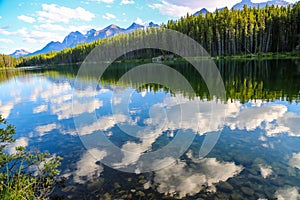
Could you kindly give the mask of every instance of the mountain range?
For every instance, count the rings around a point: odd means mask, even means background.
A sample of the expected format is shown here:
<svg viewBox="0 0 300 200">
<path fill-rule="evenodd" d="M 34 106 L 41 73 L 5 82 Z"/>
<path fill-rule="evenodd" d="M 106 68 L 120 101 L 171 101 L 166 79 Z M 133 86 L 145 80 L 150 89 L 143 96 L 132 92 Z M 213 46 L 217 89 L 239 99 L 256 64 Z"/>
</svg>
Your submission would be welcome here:
<svg viewBox="0 0 300 200">
<path fill-rule="evenodd" d="M 270 0 L 265 2 L 255 3 L 250 0 L 242 0 L 242 1 L 236 4 L 232 7 L 235 10 L 242 10 L 245 4 L 248 7 L 258 7 L 263 8 L 267 6 L 265 5 L 271 5 L 286 6 L 290 4 L 290 3 L 283 0 Z M 194 16 L 198 16 L 200 14 L 204 15 L 208 12 L 210 12 L 205 8 L 203 8 L 195 13 L 194 12 Z M 225 9 L 223 8 L 218 8 L 219 11 Z"/>
<path fill-rule="evenodd" d="M 95 41 L 99 39 L 108 38 L 116 35 L 120 33 L 129 33 L 137 29 L 143 29 L 149 27 L 158 27 L 160 26 L 151 22 L 147 24 L 141 25 L 136 23 L 132 23 L 129 27 L 125 29 L 113 24 L 101 30 L 96 31 L 95 29 L 88 30 L 84 35 L 78 31 L 72 32 L 66 36 L 62 42 L 56 41 L 57 42 L 52 41 L 43 48 L 37 51 L 30 53 L 22 49 L 20 50 L 16 50 L 11 56 L 15 57 L 35 55 L 40 54 L 47 53 L 53 51 L 59 51 L 69 47 L 73 47 L 79 44 Z M 248 7 L 258 7 L 262 8 L 268 5 L 288 6 L 290 3 L 283 0 L 271 0 L 264 2 L 259 3 L 255 3 L 250 0 L 242 0 L 242 1 L 234 5 L 232 8 L 236 10 L 242 10 L 245 4 Z M 209 12 L 206 8 L 202 8 L 202 9 L 196 12 L 193 16 L 197 16 L 201 14 L 204 15 Z M 217 10 L 222 10 L 225 8 L 220 8 Z"/>
<path fill-rule="evenodd" d="M 73 47 L 74 47 L 79 44 L 91 42 L 101 39 L 111 37 L 121 33 L 125 33 L 126 34 L 131 32 L 137 29 L 142 29 L 150 27 L 159 27 L 159 25 L 155 24 L 151 21 L 150 23 L 142 25 L 136 23 L 132 23 L 129 27 L 125 29 L 118 26 L 114 24 L 108 26 L 103 29 L 97 31 L 94 29 L 89 30 L 86 34 L 83 35 L 82 33 L 78 31 L 72 32 L 67 35 L 62 42 L 56 41 L 52 41 L 49 43 L 44 47 L 43 48 L 32 53 L 26 51 L 22 49 L 23 50 L 17 50 L 12 54 L 9 55 L 15 57 L 36 55 L 46 53 L 53 51 L 60 51 L 66 48 Z"/>
</svg>

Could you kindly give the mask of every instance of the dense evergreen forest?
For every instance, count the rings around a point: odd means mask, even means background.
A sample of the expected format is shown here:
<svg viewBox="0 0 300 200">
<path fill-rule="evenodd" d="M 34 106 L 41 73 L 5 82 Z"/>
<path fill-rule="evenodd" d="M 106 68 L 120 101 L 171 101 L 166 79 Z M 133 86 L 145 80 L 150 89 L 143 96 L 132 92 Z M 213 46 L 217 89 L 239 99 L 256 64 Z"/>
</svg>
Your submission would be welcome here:
<svg viewBox="0 0 300 200">
<path fill-rule="evenodd" d="M 197 41 L 213 56 L 225 56 L 267 53 L 296 52 L 300 52 L 300 2 L 292 6 L 282 7 L 268 6 L 265 8 L 248 8 L 244 6 L 243 10 L 229 10 L 226 8 L 220 11 L 217 10 L 213 13 L 208 13 L 205 15 L 192 16 L 188 15 L 177 20 L 171 20 L 161 26 L 161 30 L 165 28 L 176 30 L 188 35 Z M 73 48 L 67 48 L 62 51 L 21 58 L 17 60 L 11 59 L 11 66 L 20 66 L 43 65 L 61 64 L 78 63 L 83 61 L 93 48 L 102 43 L 121 46 L 128 45 L 136 40 L 152 34 L 157 34 L 159 30 L 155 28 L 151 28 L 146 30 L 138 30 L 128 34 L 121 34 L 112 38 L 104 39 L 90 43 L 79 45 Z M 161 54 L 161 51 L 145 49 L 125 55 L 119 59 L 130 59 L 149 58 Z M 0 62 L 0 66 L 9 66 L 6 58 L 2 56 L 4 61 Z"/>
<path fill-rule="evenodd" d="M 293 6 L 282 7 L 268 6 L 262 9 L 258 8 L 249 8 L 245 5 L 243 10 L 229 10 L 226 8 L 221 11 L 216 10 L 216 13 L 207 13 L 204 17 L 203 15 L 193 16 L 188 15 L 176 21 L 171 20 L 167 23 L 166 27 L 170 29 L 176 30 L 189 35 L 197 41 L 213 56 L 222 56 L 242 54 L 255 54 L 265 52 L 288 52 L 300 50 L 300 4 L 299 2 Z"/>
</svg>

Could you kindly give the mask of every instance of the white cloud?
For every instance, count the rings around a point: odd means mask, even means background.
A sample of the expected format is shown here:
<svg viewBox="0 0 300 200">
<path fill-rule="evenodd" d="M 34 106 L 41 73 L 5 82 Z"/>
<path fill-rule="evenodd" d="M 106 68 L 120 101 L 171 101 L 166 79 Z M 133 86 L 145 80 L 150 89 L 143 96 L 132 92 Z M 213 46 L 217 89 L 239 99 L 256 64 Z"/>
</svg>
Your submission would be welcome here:
<svg viewBox="0 0 300 200">
<path fill-rule="evenodd" d="M 103 106 L 103 101 L 93 97 L 105 91 L 101 90 L 96 92 L 89 88 L 84 91 L 78 91 L 73 94 L 71 85 L 68 82 L 57 84 L 50 84 L 43 86 L 36 87 L 32 92 L 29 98 L 32 101 L 36 102 L 37 99 L 40 98 L 45 102 L 50 102 L 49 112 L 52 114 L 57 115 L 58 120 L 67 119 L 74 117 L 72 116 L 80 115 L 86 113 L 91 113 Z M 46 106 L 42 106 L 34 109 L 36 111 L 40 111 L 46 109 Z M 72 97 L 74 94 L 74 99 L 72 102 Z M 84 97 L 84 100 L 80 99 L 80 97 Z"/>
<path fill-rule="evenodd" d="M 205 158 L 200 160 L 193 159 L 193 165 L 186 166 L 186 163 L 182 161 L 177 161 L 177 163 L 172 166 L 163 169 L 159 171 L 155 172 L 154 183 L 153 187 L 157 186 L 158 192 L 170 195 L 176 198 L 182 198 L 188 195 L 193 195 L 197 193 L 207 185 L 210 189 L 214 189 L 214 185 L 221 181 L 226 181 L 230 178 L 238 174 L 243 170 L 242 166 L 235 165 L 235 163 L 217 161 L 216 158 Z"/>
<path fill-rule="evenodd" d="M 25 42 L 32 43 L 48 43 L 50 41 L 57 41 L 58 38 L 62 38 L 64 36 L 61 36 L 58 32 L 54 32 L 36 31 L 37 30 L 30 31 L 24 30 L 24 33 L 22 34 L 24 43 Z"/>
<path fill-rule="evenodd" d="M 33 93 L 41 97 L 44 101 L 49 102 L 49 101 L 53 102 L 57 101 L 57 98 L 61 99 L 63 95 L 67 95 L 65 98 L 65 96 L 63 97 L 64 101 L 72 99 L 71 98 L 70 93 L 72 92 L 72 88 L 70 84 L 70 83 L 65 82 L 67 83 L 55 84 L 50 84 L 48 85 L 44 88 L 39 88 L 40 91 Z M 59 100 L 58 103 L 60 102 Z"/>
<path fill-rule="evenodd" d="M 114 97 L 113 100 L 113 104 L 116 105 L 120 104 L 122 101 L 122 99 L 117 97 Z"/>
<path fill-rule="evenodd" d="M 267 178 L 269 176 L 273 173 L 273 171 L 271 167 L 272 166 L 267 166 L 260 164 L 259 165 L 259 169 L 260 167 L 261 174 L 263 178 Z"/>
<path fill-rule="evenodd" d="M 35 24 L 34 28 L 39 31 L 43 31 L 45 30 L 53 32 L 62 32 L 60 33 L 64 36 L 72 31 L 78 31 L 82 33 L 86 33 L 89 30 L 93 28 L 91 25 L 74 26 L 75 25 L 66 26 L 62 26 L 57 24 L 47 23 L 42 23 L 44 24 L 36 25 Z M 56 39 L 57 41 L 57 38 Z"/>
<path fill-rule="evenodd" d="M 51 23 L 58 22 L 68 23 L 71 21 L 69 20 L 74 20 L 91 21 L 95 16 L 94 14 L 80 7 L 73 9 L 67 7 L 61 6 L 54 4 L 42 4 L 42 11 L 37 11 L 38 19 L 41 22 Z"/>
<path fill-rule="evenodd" d="M 108 20 L 112 19 L 115 19 L 116 17 L 116 16 L 110 13 L 104 13 L 106 14 L 101 17 Z"/>
<path fill-rule="evenodd" d="M 91 3 L 87 1 L 80 1 L 80 3 L 88 5 Z"/>
<path fill-rule="evenodd" d="M 289 165 L 292 167 L 294 167 L 300 169 L 300 152 L 298 153 L 293 153 L 292 157 L 289 161 Z"/>
<path fill-rule="evenodd" d="M 46 105 L 40 105 L 40 106 L 33 108 L 33 112 L 34 114 L 44 112 L 48 110 L 48 106 Z"/>
<path fill-rule="evenodd" d="M 270 123 L 278 118 L 283 116 L 287 111 L 287 107 L 283 105 L 264 105 L 266 106 L 258 107 L 247 107 L 240 111 L 240 112 L 237 117 L 229 118 L 227 119 L 227 123 L 231 128 L 232 129 L 246 129 L 247 131 L 254 130 L 262 125 L 263 122 Z"/>
<path fill-rule="evenodd" d="M 168 15 L 172 17 L 179 17 L 184 16 L 188 13 L 193 13 L 197 10 L 193 10 L 193 9 L 186 6 L 178 5 L 173 4 L 168 2 L 164 0 L 160 3 L 155 3 L 148 6 L 154 9 L 158 9 L 159 10 L 161 14 Z"/>
<path fill-rule="evenodd" d="M 149 111 L 154 115 L 154 118 L 145 119 L 144 123 L 150 128 L 133 134 L 139 137 L 141 141 L 137 143 L 133 142 L 127 142 L 122 146 L 123 158 L 119 163 L 115 163 L 115 166 L 120 168 L 139 163 L 140 159 L 144 152 L 150 150 L 152 145 L 160 135 L 166 131 L 174 131 L 180 129 L 187 130 L 191 130 L 195 133 L 201 135 L 215 131 L 218 131 L 223 126 L 222 115 L 214 115 L 214 120 L 212 121 L 210 117 L 212 113 L 210 109 L 213 104 L 216 113 L 226 110 L 227 121 L 224 123 L 233 130 L 236 129 L 244 130 L 245 129 L 249 131 L 259 128 L 268 131 L 268 127 L 278 121 L 283 126 L 287 126 L 288 135 L 297 136 L 299 117 L 293 113 L 289 113 L 285 105 L 274 105 L 256 104 L 252 107 L 243 107 L 241 103 L 238 101 L 231 102 L 231 99 L 225 104 L 212 101 L 189 100 L 178 94 L 176 97 L 166 97 L 163 102 L 152 106 L 156 108 Z M 261 165 L 260 168 L 262 176 L 266 178 L 273 173 L 270 167 Z M 177 105 L 180 101 L 181 109 L 185 111 L 182 114 L 182 119 L 178 118 L 178 112 L 180 109 Z M 165 108 L 167 119 L 162 116 L 162 108 Z M 199 112 L 195 112 L 194 108 L 197 102 L 199 107 Z M 266 138 L 261 136 L 260 140 L 266 143 Z M 271 143 L 270 145 L 264 144 L 264 147 L 268 147 L 273 148 Z M 122 122 L 128 123 L 124 116 L 124 121 Z M 143 133 L 146 133 L 148 137 L 144 137 Z M 196 119 L 191 121 L 190 119 Z M 276 132 L 277 134 L 281 132 Z"/>
<path fill-rule="evenodd" d="M 282 188 L 276 191 L 275 196 L 278 200 L 299 200 L 300 196 L 298 190 L 298 188 L 296 187 L 284 187 L 286 188 Z"/>
<path fill-rule="evenodd" d="M 177 0 L 162 0 L 158 3 L 156 3 L 148 4 L 148 6 L 154 9 L 158 9 L 159 10 L 161 14 L 165 14 L 174 17 L 180 17 L 186 15 L 187 12 L 191 14 L 193 14 L 197 11 L 203 8 L 205 8 L 209 10 L 210 11 L 215 11 L 216 8 L 221 8 L 226 6 L 230 8 L 235 4 L 240 2 L 242 0 L 229 0 L 225 1 L 213 0 L 207 1 L 191 0 L 187 1 Z"/>
<path fill-rule="evenodd" d="M 138 136 L 141 141 L 137 143 L 133 142 L 127 142 L 122 147 L 123 158 L 120 163 L 115 163 L 114 166 L 120 168 L 137 164 L 137 166 L 142 162 L 147 162 L 139 160 L 143 153 L 151 149 L 153 143 L 166 131 L 174 131 L 180 129 L 187 130 L 191 130 L 196 134 L 202 135 L 211 132 L 220 130 L 223 125 L 222 115 L 216 115 L 213 122 L 210 117 L 212 115 L 211 110 L 212 103 L 214 105 L 215 113 L 219 113 L 228 108 L 228 115 L 230 116 L 235 114 L 239 109 L 240 103 L 234 103 L 234 105 L 228 104 L 223 104 L 215 102 L 203 101 L 199 99 L 189 100 L 182 95 L 178 95 L 175 97 L 168 97 L 164 99 L 163 103 L 153 105 L 150 111 L 150 117 L 143 121 L 148 126 L 141 130 L 138 128 L 132 128 L 127 130 L 130 135 Z M 199 106 L 199 112 L 195 111 L 195 105 Z M 181 118 L 178 114 L 181 110 L 185 110 L 181 114 Z M 152 163 L 143 163 L 144 166 Z M 126 132 L 127 128 L 122 130 Z M 123 121 L 126 123 L 129 121 Z"/>
<path fill-rule="evenodd" d="M 95 2 L 99 3 L 103 2 L 104 3 L 111 4 L 115 1 L 113 0 L 90 0 L 91 2 Z"/>
<path fill-rule="evenodd" d="M 114 115 L 104 116 L 100 118 L 95 122 L 91 124 L 86 125 L 79 127 L 78 134 L 81 135 L 86 135 L 91 134 L 95 131 L 100 131 L 98 130 L 106 131 L 111 128 L 115 126 L 116 124 L 121 123 L 128 121 L 127 117 L 124 115 L 120 114 L 116 114 Z"/>
<path fill-rule="evenodd" d="M 57 128 L 57 125 L 54 123 L 52 123 L 50 124 L 38 126 L 35 128 L 35 131 L 39 133 L 39 137 L 40 136 L 46 135 L 44 134 L 47 133 Z"/>
<path fill-rule="evenodd" d="M 14 154 L 18 151 L 16 151 L 16 147 L 21 147 L 19 146 L 26 147 L 28 146 L 28 138 L 24 137 L 21 137 L 21 138 L 14 140 L 16 141 L 12 143 L 7 146 L 6 145 L 6 149 L 10 155 Z"/>
<path fill-rule="evenodd" d="M 21 99 L 19 98 L 17 98 L 9 102 L 4 103 L 0 101 L 0 114 L 1 114 L 3 118 L 8 118 L 15 105 L 20 102 Z"/>
<path fill-rule="evenodd" d="M 74 177 L 74 182 L 83 184 L 88 180 L 92 180 L 92 178 L 98 178 L 103 170 L 103 167 L 100 165 L 95 163 L 99 160 L 101 160 L 106 156 L 106 152 L 105 151 L 101 151 L 95 148 L 96 149 L 90 149 L 89 151 L 84 153 L 82 157 L 77 163 L 77 169 L 74 173 L 73 179 Z M 91 155 L 97 155 L 97 159 L 96 160 L 94 156 Z"/>
<path fill-rule="evenodd" d="M 46 23 L 43 24 L 37 25 L 36 25 L 33 27 L 37 30 L 44 31 L 44 30 L 51 31 L 64 31 L 69 28 L 56 24 Z"/>
<path fill-rule="evenodd" d="M 55 99 L 54 99 L 50 101 L 54 103 L 52 104 L 51 108 L 51 111 L 52 113 L 57 115 L 59 120 L 72 118 L 72 116 L 81 115 L 79 114 L 87 113 L 91 113 L 95 111 L 95 109 L 98 109 L 103 106 L 103 102 L 101 100 L 97 99 L 91 99 L 91 101 L 81 103 L 77 101 L 73 101 L 73 105 L 71 101 L 62 103 L 55 103 Z"/>
<path fill-rule="evenodd" d="M 113 0 L 101 0 L 102 2 L 107 3 L 113 3 L 115 1 Z"/>
<path fill-rule="evenodd" d="M 2 16 L 0 16 L 0 19 L 2 19 Z"/>
<path fill-rule="evenodd" d="M 286 134 L 290 136 L 300 136 L 300 131 L 299 126 L 300 116 L 293 112 L 289 112 L 287 106 L 278 104 L 267 104 L 263 103 L 256 104 L 251 107 L 244 107 L 238 112 L 236 116 L 227 117 L 226 121 L 226 125 L 230 127 L 232 130 L 237 129 L 241 130 L 245 129 L 248 131 L 255 130 L 256 128 L 260 128 L 266 132 L 266 136 L 270 137 L 275 136 L 279 134 Z M 259 139 L 263 142 L 266 142 L 266 138 L 262 137 Z M 268 146 L 265 143 L 264 146 Z"/>
<path fill-rule="evenodd" d="M 135 21 L 135 23 L 140 24 L 144 24 L 145 23 L 142 19 L 138 17 Z"/>
<path fill-rule="evenodd" d="M 2 33 L 5 35 L 18 35 L 21 37 L 22 37 L 23 42 L 30 43 L 38 43 L 42 45 L 43 46 L 51 41 L 54 41 L 61 40 L 65 37 L 64 33 L 62 36 L 61 32 L 58 31 L 63 29 L 58 27 L 60 26 L 52 25 L 52 24 L 49 26 L 50 30 L 51 31 L 43 31 L 47 29 L 48 28 L 44 25 L 34 26 L 35 30 L 30 30 L 30 31 L 25 27 L 23 27 L 19 29 L 15 32 L 12 32 L 4 31 L 0 29 L 0 34 Z M 70 31 L 68 29 L 68 31 L 66 33 Z M 58 29 L 58 30 L 56 29 L 57 27 Z"/>
<path fill-rule="evenodd" d="M 21 15 L 17 17 L 19 20 L 29 23 L 34 23 L 35 22 L 35 18 L 23 15 Z"/>
<path fill-rule="evenodd" d="M 12 44 L 15 42 L 10 39 L 2 38 L 0 38 L 0 41 L 1 43 Z"/>
<path fill-rule="evenodd" d="M 268 136 L 274 136 L 281 133 L 288 133 L 289 136 L 300 136 L 300 125 L 299 127 L 300 116 L 296 114 L 291 112 L 288 112 L 284 114 L 284 115 L 277 119 L 276 123 L 271 124 L 267 124 L 266 131 Z"/>
<path fill-rule="evenodd" d="M 7 36 L 12 36 L 18 34 L 15 32 L 10 32 L 4 29 L 5 28 L 0 28 L 0 34 Z"/>
<path fill-rule="evenodd" d="M 135 3 L 134 0 L 122 0 L 121 3 L 121 5 L 126 4 L 124 5 L 129 4 L 134 4 Z"/>
</svg>

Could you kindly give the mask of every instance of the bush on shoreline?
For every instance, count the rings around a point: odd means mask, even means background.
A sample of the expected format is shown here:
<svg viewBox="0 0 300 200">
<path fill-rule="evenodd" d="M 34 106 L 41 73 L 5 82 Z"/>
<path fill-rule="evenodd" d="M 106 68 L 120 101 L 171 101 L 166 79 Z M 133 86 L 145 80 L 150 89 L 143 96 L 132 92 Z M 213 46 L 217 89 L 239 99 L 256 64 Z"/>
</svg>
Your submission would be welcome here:
<svg viewBox="0 0 300 200">
<path fill-rule="evenodd" d="M 46 199 L 51 193 L 58 182 L 56 178 L 59 173 L 57 169 L 60 165 L 61 157 L 47 153 L 32 153 L 28 151 L 23 146 L 14 147 L 14 143 L 16 140 L 14 139 L 15 129 L 14 125 L 7 124 L 7 122 L 0 114 L 0 199 L 4 200 L 17 199 Z M 9 153 L 8 148 L 13 147 L 16 149 L 10 152 Z"/>
</svg>

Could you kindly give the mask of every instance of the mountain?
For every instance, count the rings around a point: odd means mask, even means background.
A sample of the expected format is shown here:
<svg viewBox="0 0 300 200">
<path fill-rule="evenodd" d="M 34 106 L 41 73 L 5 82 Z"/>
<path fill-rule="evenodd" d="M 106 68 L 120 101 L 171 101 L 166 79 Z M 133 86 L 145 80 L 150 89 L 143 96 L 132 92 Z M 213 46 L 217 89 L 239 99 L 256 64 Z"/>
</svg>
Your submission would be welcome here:
<svg viewBox="0 0 300 200">
<path fill-rule="evenodd" d="M 108 26 L 103 29 L 97 31 L 94 29 L 89 30 L 85 35 L 84 35 L 78 31 L 72 32 L 66 36 L 62 42 L 55 42 L 53 41 L 49 43 L 43 48 L 42 49 L 26 55 L 34 55 L 51 52 L 52 51 L 60 51 L 64 49 L 69 47 L 73 47 L 79 44 L 92 42 L 97 40 L 100 39 L 112 37 L 120 33 L 129 33 L 137 29 L 142 29 L 150 27 L 159 27 L 159 25 L 155 24 L 152 22 L 148 23 L 150 24 L 141 25 L 136 23 L 132 23 L 129 27 L 125 29 L 118 26 L 114 24 L 112 24 Z"/>
<path fill-rule="evenodd" d="M 285 6 L 290 5 L 290 3 L 283 0 L 271 0 L 264 2 L 259 3 L 255 3 L 250 0 L 242 0 L 242 1 L 234 5 L 232 8 L 236 10 L 242 10 L 245 4 L 248 7 L 258 7 L 263 8 L 267 6 L 265 5 Z M 205 14 L 210 11 L 208 11 L 204 8 L 194 13 L 194 16 L 198 16 L 200 14 L 206 15 Z M 218 8 L 218 11 L 221 11 L 225 8 Z"/>
<path fill-rule="evenodd" d="M 19 49 L 21 50 L 16 50 L 14 53 L 10 54 L 10 56 L 18 58 L 18 57 L 25 56 L 31 53 L 23 49 Z"/>
<path fill-rule="evenodd" d="M 101 30 L 97 31 L 94 33 L 92 41 L 99 39 L 108 38 L 116 35 L 124 31 L 125 30 L 121 28 L 114 24 L 111 25 Z"/>
<path fill-rule="evenodd" d="M 136 23 L 132 23 L 124 32 L 125 33 L 129 33 L 137 29 L 143 29 L 147 27 L 148 26 L 141 25 Z"/>
<path fill-rule="evenodd" d="M 94 29 L 92 29 L 88 31 L 87 32 L 84 36 L 86 37 L 86 42 L 89 42 L 87 43 L 94 41 L 94 35 L 96 32 L 96 30 Z"/>
<path fill-rule="evenodd" d="M 154 22 L 150 22 L 148 25 L 148 27 L 153 27 L 158 28 L 161 27 L 157 24 L 152 23 Z"/>
<path fill-rule="evenodd" d="M 262 8 L 266 7 L 266 5 L 285 6 L 289 5 L 290 3 L 283 0 L 271 0 L 264 2 L 258 3 L 254 3 L 250 1 L 252 0 L 242 0 L 241 2 L 234 5 L 233 8 L 237 10 L 237 9 L 241 10 L 246 3 L 247 7 L 258 7 L 258 5 L 261 9 Z"/>
<path fill-rule="evenodd" d="M 247 5 L 247 7 L 256 7 L 260 4 L 258 3 L 254 3 L 250 1 L 252 0 L 242 0 L 242 1 L 238 3 L 233 6 L 233 9 L 238 10 L 239 10 L 243 9 L 244 5 Z"/>
<path fill-rule="evenodd" d="M 202 8 L 201 10 L 196 12 L 195 14 L 194 12 L 194 16 L 197 16 L 201 14 L 203 15 L 207 15 L 205 14 L 209 12 L 206 8 Z"/>
<path fill-rule="evenodd" d="M 63 46 L 68 47 L 73 47 L 77 45 L 78 44 L 84 43 L 86 39 L 84 35 L 78 31 L 74 32 L 71 32 L 68 36 L 67 35 L 64 39 L 62 43 Z"/>
<path fill-rule="evenodd" d="M 67 47 L 63 46 L 63 44 L 57 41 L 56 42 L 52 41 L 45 46 L 45 47 L 40 50 L 39 50 L 27 55 L 28 56 L 41 54 L 46 53 L 48 53 L 52 51 L 60 51 L 64 49 L 65 48 Z"/>
</svg>

